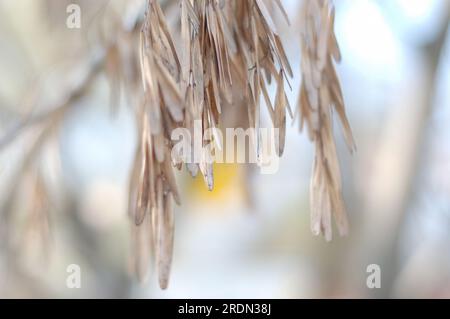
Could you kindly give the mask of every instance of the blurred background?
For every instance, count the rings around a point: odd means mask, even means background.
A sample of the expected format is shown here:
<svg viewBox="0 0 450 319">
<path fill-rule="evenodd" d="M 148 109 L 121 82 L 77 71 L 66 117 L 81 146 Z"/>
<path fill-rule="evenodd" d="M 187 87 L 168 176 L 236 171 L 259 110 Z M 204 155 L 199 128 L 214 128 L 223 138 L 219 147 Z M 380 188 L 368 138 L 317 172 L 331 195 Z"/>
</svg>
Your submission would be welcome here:
<svg viewBox="0 0 450 319">
<path fill-rule="evenodd" d="M 116 56 L 103 48 L 119 43 L 123 54 L 133 58 L 139 43 L 132 34 L 143 12 L 143 0 L 97 0 L 0 0 L 0 297 L 87 298 L 330 298 L 450 298 L 450 98 L 450 0 L 336 0 L 336 31 L 344 60 L 338 69 L 358 150 L 352 157 L 346 149 L 340 129 L 336 124 L 336 136 L 344 184 L 343 188 L 351 227 L 349 237 L 335 237 L 331 243 L 312 235 L 309 228 L 309 184 L 314 150 L 305 134 L 299 134 L 297 123 L 289 126 L 286 150 L 276 175 L 260 175 L 255 168 L 235 165 L 216 165 L 216 189 L 209 193 L 200 177 L 193 181 L 184 170 L 178 174 L 183 205 L 175 208 L 176 222 L 174 258 L 169 290 L 160 291 L 153 266 L 147 283 L 138 283 L 130 270 L 131 230 L 127 210 L 129 177 L 137 141 L 137 131 L 132 107 L 133 97 L 122 94 L 120 88 L 134 84 L 114 82 Z M 279 17 L 278 22 L 293 68 L 297 71 L 289 98 L 295 106 L 300 82 L 299 30 L 297 20 L 301 1 L 283 0 L 292 21 L 291 28 Z M 82 29 L 68 29 L 66 8 L 69 3 L 78 3 L 82 11 Z M 369 289 L 366 284 L 367 265 L 378 264 L 381 270 L 381 289 Z M 81 265 L 81 289 L 68 289 L 66 285 L 69 264 Z M 177 1 L 161 1 L 173 31 L 177 28 Z M 101 59 L 106 59 L 106 67 L 98 67 Z"/>
</svg>

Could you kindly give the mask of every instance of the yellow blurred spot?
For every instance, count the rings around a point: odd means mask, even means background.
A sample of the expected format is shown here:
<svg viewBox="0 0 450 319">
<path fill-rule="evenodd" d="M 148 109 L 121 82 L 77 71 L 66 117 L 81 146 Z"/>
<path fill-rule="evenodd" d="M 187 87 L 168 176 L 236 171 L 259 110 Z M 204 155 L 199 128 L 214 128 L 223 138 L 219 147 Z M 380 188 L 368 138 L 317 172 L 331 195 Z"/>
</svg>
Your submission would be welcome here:
<svg viewBox="0 0 450 319">
<path fill-rule="evenodd" d="M 236 164 L 216 164 L 214 166 L 214 187 L 213 191 L 209 191 L 201 174 L 194 179 L 192 179 L 188 188 L 189 191 L 195 200 L 198 200 L 204 203 L 207 202 L 215 202 L 218 204 L 223 204 L 231 200 L 235 201 L 238 200 L 242 200 L 244 196 L 244 190 L 242 184 L 242 178 L 243 168 Z"/>
</svg>

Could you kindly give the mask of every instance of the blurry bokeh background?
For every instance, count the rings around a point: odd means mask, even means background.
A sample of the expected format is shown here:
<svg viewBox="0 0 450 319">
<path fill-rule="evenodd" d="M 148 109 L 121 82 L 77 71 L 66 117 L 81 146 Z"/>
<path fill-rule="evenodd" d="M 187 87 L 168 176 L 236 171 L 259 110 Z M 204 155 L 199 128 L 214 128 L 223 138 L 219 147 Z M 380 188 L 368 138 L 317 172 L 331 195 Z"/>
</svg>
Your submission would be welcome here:
<svg viewBox="0 0 450 319">
<path fill-rule="evenodd" d="M 65 104 L 65 92 L 77 89 L 78 82 L 86 76 L 97 48 L 117 37 L 117 21 L 126 25 L 142 12 L 142 1 L 101 0 L 91 1 L 27 0 L 0 0 L 0 297 L 233 298 L 400 297 L 450 297 L 450 47 L 449 22 L 450 0 L 336 0 L 337 15 L 336 32 L 345 59 L 338 69 L 358 150 L 353 156 L 348 154 L 338 125 L 336 134 L 351 230 L 347 238 L 336 237 L 331 243 L 312 236 L 309 227 L 309 187 L 313 150 L 305 134 L 299 134 L 297 125 L 290 125 L 285 154 L 276 175 L 262 175 L 248 167 L 233 165 L 216 165 L 216 189 L 209 193 L 200 179 L 192 180 L 184 170 L 178 176 L 184 205 L 176 208 L 176 225 L 174 263 L 169 289 L 161 292 L 153 270 L 147 283 L 139 284 L 130 272 L 130 226 L 127 214 L 128 181 L 136 144 L 136 130 L 133 112 L 126 97 L 111 93 L 107 75 L 101 71 L 60 116 L 51 106 Z M 300 1 L 283 0 L 292 21 L 290 29 L 280 18 L 278 22 L 293 68 L 297 71 L 289 98 L 295 106 L 300 80 L 299 32 L 297 23 Z M 66 6 L 71 2 L 80 4 L 82 11 L 82 29 L 66 29 Z M 66 267 L 77 263 L 82 269 L 82 289 L 68 289 Z M 381 289 L 369 290 L 366 285 L 367 267 L 370 263 L 381 266 Z M 176 6 L 164 4 L 172 29 L 177 29 Z M 111 96 L 118 101 L 116 110 L 111 113 Z M 54 125 L 49 124 L 46 116 L 50 113 L 56 119 Z"/>
</svg>

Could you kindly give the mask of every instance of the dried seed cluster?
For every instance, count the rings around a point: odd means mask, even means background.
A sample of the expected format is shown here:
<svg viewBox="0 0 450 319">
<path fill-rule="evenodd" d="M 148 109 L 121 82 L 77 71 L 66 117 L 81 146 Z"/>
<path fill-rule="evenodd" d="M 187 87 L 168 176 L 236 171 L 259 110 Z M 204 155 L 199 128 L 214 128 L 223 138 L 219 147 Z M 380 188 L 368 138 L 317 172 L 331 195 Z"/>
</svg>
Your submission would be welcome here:
<svg viewBox="0 0 450 319">
<path fill-rule="evenodd" d="M 144 93 L 143 104 L 139 112 L 139 116 L 141 128 L 140 143 L 133 172 L 130 194 L 130 213 L 137 227 L 145 222 L 146 227 L 136 229 L 138 242 L 145 248 L 145 239 L 148 233 L 152 235 L 151 242 L 156 254 L 156 260 L 158 267 L 160 287 L 167 288 L 172 256 L 174 229 L 174 223 L 172 201 L 180 202 L 173 169 L 171 154 L 170 135 L 174 127 L 183 120 L 184 106 L 179 86 L 181 68 L 172 39 L 160 6 L 157 1 L 149 1 L 144 24 L 141 33 L 140 59 Z M 145 278 L 146 260 L 134 262 L 138 273 Z M 137 258 L 145 258 L 138 254 Z"/>
<path fill-rule="evenodd" d="M 347 144 L 351 151 L 355 150 L 355 145 L 350 126 L 345 113 L 344 101 L 338 78 L 334 66 L 334 61 L 341 62 L 341 53 L 334 32 L 334 24 L 335 12 L 330 0 L 320 0 L 316 1 L 305 1 L 302 10 L 302 32 L 301 39 L 302 59 L 301 63 L 302 75 L 302 82 L 298 107 L 301 115 L 301 129 L 306 123 L 311 140 L 314 142 L 316 152 L 313 167 L 313 174 L 310 187 L 311 205 L 311 226 L 313 233 L 317 235 L 323 233 L 328 241 L 332 239 L 332 229 L 331 216 L 334 216 L 340 234 L 345 235 L 348 231 L 348 224 L 341 189 L 341 178 L 335 143 L 332 130 L 332 114 L 335 110 L 343 126 Z"/>
<path fill-rule="evenodd" d="M 272 8 L 277 7 L 289 23 L 287 15 L 280 0 L 180 0 L 181 22 L 181 59 L 179 59 L 162 10 L 157 0 L 148 0 L 145 17 L 141 32 L 140 63 L 144 95 L 138 114 L 140 129 L 140 140 L 130 186 L 130 215 L 134 221 L 135 269 L 141 278 L 145 278 L 150 249 L 156 253 L 160 285 L 165 289 L 168 283 L 173 245 L 174 220 L 171 201 L 181 204 L 173 171 L 174 167 L 181 169 L 181 165 L 171 155 L 172 146 L 170 136 L 173 129 L 180 126 L 194 132 L 194 123 L 200 122 L 203 135 L 209 129 L 218 126 L 226 108 L 234 104 L 245 107 L 250 127 L 259 129 L 261 119 L 261 100 L 263 99 L 274 127 L 279 129 L 280 134 L 275 143 L 277 154 L 281 157 L 285 146 L 286 124 L 287 113 L 294 117 L 285 92 L 285 85 L 294 76 L 278 32 L 270 12 Z M 316 152 L 311 190 L 312 229 L 315 234 L 324 233 L 327 239 L 331 239 L 331 215 L 334 214 L 340 233 L 345 234 L 348 228 L 341 192 L 340 173 L 332 131 L 332 109 L 336 110 L 344 127 L 348 144 L 353 150 L 354 144 L 344 108 L 343 97 L 333 63 L 340 60 L 340 53 L 333 30 L 334 12 L 331 2 L 327 0 L 304 1 L 302 21 L 302 73 L 303 79 L 297 112 L 301 114 L 301 126 L 307 125 L 310 136 L 316 147 Z M 207 187 L 212 190 L 214 186 L 213 167 L 203 156 L 200 164 L 185 164 L 191 176 L 203 175 Z M 267 87 L 273 81 L 277 88 L 274 100 L 270 98 Z M 256 136 L 256 155 L 261 158 L 260 136 Z M 207 137 L 218 145 L 220 139 Z"/>
</svg>

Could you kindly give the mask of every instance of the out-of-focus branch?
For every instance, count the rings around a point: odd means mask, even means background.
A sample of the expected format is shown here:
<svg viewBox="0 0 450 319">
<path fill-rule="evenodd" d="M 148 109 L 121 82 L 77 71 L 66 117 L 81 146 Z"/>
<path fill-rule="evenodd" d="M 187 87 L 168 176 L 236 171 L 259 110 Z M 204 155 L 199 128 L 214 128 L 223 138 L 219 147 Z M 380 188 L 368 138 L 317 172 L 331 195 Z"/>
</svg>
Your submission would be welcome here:
<svg viewBox="0 0 450 319">
<path fill-rule="evenodd" d="M 427 127 L 434 109 L 439 67 L 444 47 L 449 31 L 450 13 L 448 9 L 443 26 L 435 40 L 422 49 L 429 68 L 423 81 L 423 95 L 414 109 L 402 110 L 393 114 L 384 130 L 385 137 L 375 154 L 380 154 L 374 161 L 374 170 L 363 208 L 365 214 L 363 224 L 358 233 L 354 236 L 352 253 L 348 259 L 352 263 L 356 262 L 358 267 L 375 263 L 381 266 L 383 278 L 381 288 L 370 291 L 365 288 L 365 274 L 364 270 L 359 269 L 361 276 L 355 276 L 355 265 L 348 265 L 346 279 L 350 281 L 349 286 L 353 284 L 361 289 L 360 293 L 367 296 L 376 297 L 390 297 L 398 270 L 397 259 L 398 240 L 412 199 L 414 195 L 415 182 L 423 169 L 422 165 L 423 151 L 426 140 Z M 398 123 L 402 123 L 404 129 L 399 129 Z M 357 284 L 352 280 L 358 280 Z"/>
<path fill-rule="evenodd" d="M 405 188 L 404 193 L 400 195 L 401 202 L 399 206 L 397 223 L 393 225 L 393 237 L 391 242 L 386 244 L 387 249 L 384 255 L 386 264 L 385 279 L 385 286 L 382 291 L 390 297 L 396 297 L 392 295 L 398 272 L 399 271 L 396 257 L 399 244 L 399 236 L 405 223 L 406 217 L 411 205 L 416 197 L 416 188 L 421 174 L 425 168 L 424 164 L 425 150 L 427 145 L 430 141 L 428 131 L 428 126 L 436 106 L 436 96 L 439 78 L 439 68 L 441 65 L 446 42 L 450 31 L 450 6 L 447 6 L 447 13 L 446 17 L 443 21 L 443 26 L 435 40 L 428 45 L 422 48 L 428 67 L 428 72 L 427 81 L 424 88 L 425 94 L 424 100 L 418 112 L 418 116 L 416 126 L 416 130 L 412 132 L 414 144 L 413 143 L 411 154 L 408 158 L 411 162 L 409 171 L 406 177 Z"/>
<path fill-rule="evenodd" d="M 97 53 L 88 64 L 87 70 L 85 72 L 79 79 L 74 78 L 74 82 L 69 90 L 62 95 L 55 104 L 45 108 L 48 109 L 37 115 L 29 114 L 10 129 L 5 135 L 0 138 L 0 151 L 1 151 L 13 142 L 26 130 L 40 123 L 53 120 L 59 117 L 72 105 L 81 97 L 84 95 L 92 83 L 96 76 L 101 71 L 104 61 L 104 53 L 99 54 Z"/>
<path fill-rule="evenodd" d="M 4 135 L 0 139 L 0 152 L 14 141 L 20 135 L 29 128 L 40 123 L 57 118 L 61 115 L 77 101 L 81 97 L 86 93 L 96 76 L 104 69 L 106 56 L 110 45 L 114 44 L 115 39 L 111 39 L 111 42 L 106 44 L 102 47 L 95 48 L 87 60 L 75 66 L 72 72 L 69 76 L 73 82 L 70 86 L 69 90 L 64 92 L 54 105 L 47 105 L 42 113 L 36 114 L 29 114 L 15 125 Z M 123 30 L 130 32 L 134 32 L 138 30 L 143 17 L 141 7 L 137 1 L 133 2 L 130 1 L 129 7 L 121 22 Z M 167 6 L 174 3 L 173 1 L 163 1 L 163 4 Z M 80 77 L 80 69 L 85 71 Z"/>
</svg>

